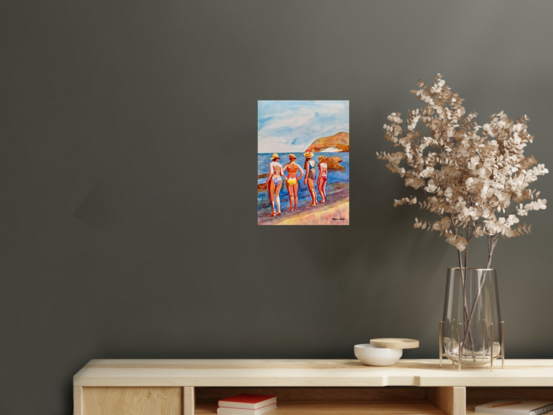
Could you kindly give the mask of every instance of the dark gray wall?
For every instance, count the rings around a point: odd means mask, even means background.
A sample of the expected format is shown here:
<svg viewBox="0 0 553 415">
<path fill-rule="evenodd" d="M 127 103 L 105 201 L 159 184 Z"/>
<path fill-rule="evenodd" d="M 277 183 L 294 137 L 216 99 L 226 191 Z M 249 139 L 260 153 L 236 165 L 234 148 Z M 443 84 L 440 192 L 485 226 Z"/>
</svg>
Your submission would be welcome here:
<svg viewBox="0 0 553 415">
<path fill-rule="evenodd" d="M 278 1 L 13 1 L 0 4 L 1 73 L 0 220 L 0 414 L 70 414 L 72 375 L 91 358 L 353 358 L 352 345 L 383 335 L 420 338 L 421 349 L 405 352 L 405 357 L 437 357 L 437 323 L 441 316 L 446 268 L 457 264 L 454 249 L 434 235 L 411 229 L 419 208 L 392 209 L 393 199 L 410 193 L 375 157 L 376 150 L 391 149 L 381 131 L 387 113 L 408 110 L 420 104 L 408 93 L 420 78 L 430 81 L 438 71 L 484 122 L 488 114 L 505 109 L 513 118 L 527 112 L 536 142 L 528 149 L 551 168 L 553 164 L 551 133 L 553 53 L 552 2 L 543 1 Z M 257 99 L 348 99 L 351 107 L 351 227 L 257 227 L 255 190 Z M 499 271 L 503 317 L 506 321 L 509 358 L 553 358 L 550 297 L 553 288 L 551 250 L 552 221 L 549 210 L 531 215 L 535 230 L 531 236 L 499 243 L 494 263 Z M 538 185 L 550 200 L 551 177 L 544 177 Z M 473 257 L 473 265 L 484 265 L 482 245 L 482 255 Z"/>
</svg>

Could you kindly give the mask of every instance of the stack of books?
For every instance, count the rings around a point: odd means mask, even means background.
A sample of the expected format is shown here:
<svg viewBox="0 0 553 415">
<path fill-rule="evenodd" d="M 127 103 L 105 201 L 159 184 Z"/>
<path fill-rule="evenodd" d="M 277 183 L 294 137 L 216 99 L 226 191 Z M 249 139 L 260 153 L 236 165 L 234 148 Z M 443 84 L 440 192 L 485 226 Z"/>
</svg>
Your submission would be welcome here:
<svg viewBox="0 0 553 415">
<path fill-rule="evenodd" d="M 218 401 L 218 408 L 217 413 L 221 415 L 260 415 L 276 408 L 276 396 L 268 395 L 241 394 L 236 396 L 224 399 Z"/>
<path fill-rule="evenodd" d="M 518 400 L 511 399 L 511 400 L 506 399 L 486 403 L 488 404 L 480 405 L 475 407 L 475 412 L 480 413 L 503 415 L 541 415 L 553 411 L 553 402 L 549 401 L 533 400 L 524 399 Z"/>
</svg>

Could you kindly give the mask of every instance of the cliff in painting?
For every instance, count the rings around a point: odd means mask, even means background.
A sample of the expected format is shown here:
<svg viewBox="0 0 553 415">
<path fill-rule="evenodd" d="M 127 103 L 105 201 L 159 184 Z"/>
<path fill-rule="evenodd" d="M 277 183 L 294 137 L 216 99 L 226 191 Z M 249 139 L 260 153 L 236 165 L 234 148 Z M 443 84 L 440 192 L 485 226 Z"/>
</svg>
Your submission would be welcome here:
<svg viewBox="0 0 553 415">
<path fill-rule="evenodd" d="M 314 153 L 321 152 L 349 152 L 349 133 L 345 132 L 340 132 L 336 134 L 328 137 L 324 137 L 316 139 L 306 150 Z"/>
</svg>

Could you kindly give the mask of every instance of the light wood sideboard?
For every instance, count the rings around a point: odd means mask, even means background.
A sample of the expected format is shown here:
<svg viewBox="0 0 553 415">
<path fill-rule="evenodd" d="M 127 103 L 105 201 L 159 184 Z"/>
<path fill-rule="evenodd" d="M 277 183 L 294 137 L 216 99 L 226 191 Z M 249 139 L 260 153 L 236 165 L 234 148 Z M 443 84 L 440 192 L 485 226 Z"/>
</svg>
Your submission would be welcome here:
<svg viewBox="0 0 553 415">
<path fill-rule="evenodd" d="M 245 392 L 277 395 L 278 409 L 266 413 L 270 415 L 345 414 L 351 415 L 372 414 L 434 414 L 461 415 L 473 413 L 475 405 L 500 398 L 520 398 L 553 399 L 553 360 L 506 360 L 504 369 L 497 368 L 492 372 L 487 369 L 465 367 L 460 371 L 448 361 L 441 370 L 438 360 L 401 360 L 392 367 L 368 367 L 355 360 L 92 360 L 74 376 L 74 415 L 176 415 L 215 414 L 218 399 Z"/>
</svg>

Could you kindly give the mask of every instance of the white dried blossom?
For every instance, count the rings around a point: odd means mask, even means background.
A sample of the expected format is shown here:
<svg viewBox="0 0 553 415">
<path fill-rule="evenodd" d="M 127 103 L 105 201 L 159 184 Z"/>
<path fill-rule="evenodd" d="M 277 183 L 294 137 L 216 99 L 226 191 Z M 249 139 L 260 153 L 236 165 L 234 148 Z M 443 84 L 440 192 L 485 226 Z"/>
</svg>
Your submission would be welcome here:
<svg viewBox="0 0 553 415">
<path fill-rule="evenodd" d="M 388 169 L 404 178 L 406 185 L 423 193 L 418 202 L 420 207 L 440 216 L 440 220 L 432 223 L 415 219 L 414 227 L 439 232 L 447 241 L 461 252 L 466 250 L 471 238 L 486 236 L 488 240 L 488 265 L 499 236 L 510 238 L 530 232 L 530 226 L 519 224 L 519 217 L 527 216 L 529 211 L 546 209 L 546 199 L 538 199 L 539 191 L 528 189 L 529 185 L 548 172 L 543 164 L 538 164 L 534 156 L 524 156 L 525 147 L 535 138 L 526 131 L 529 118 L 525 115 L 514 122 L 502 111 L 489 117 L 489 122 L 480 127 L 475 120 L 477 113 L 467 113 L 458 94 L 454 94 L 439 74 L 431 86 L 419 81 L 419 89 L 410 92 L 425 103 L 426 107 L 410 111 L 405 122 L 397 111 L 388 116 L 389 124 L 384 125 L 385 138 L 404 151 L 376 153 L 379 159 L 386 160 Z M 411 196 L 394 201 L 394 206 L 417 203 L 416 197 Z M 417 128 L 421 122 L 431 132 L 423 136 L 422 130 Z"/>
</svg>

